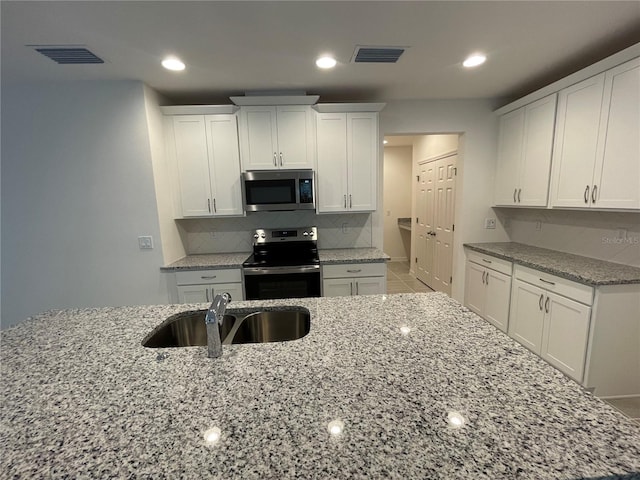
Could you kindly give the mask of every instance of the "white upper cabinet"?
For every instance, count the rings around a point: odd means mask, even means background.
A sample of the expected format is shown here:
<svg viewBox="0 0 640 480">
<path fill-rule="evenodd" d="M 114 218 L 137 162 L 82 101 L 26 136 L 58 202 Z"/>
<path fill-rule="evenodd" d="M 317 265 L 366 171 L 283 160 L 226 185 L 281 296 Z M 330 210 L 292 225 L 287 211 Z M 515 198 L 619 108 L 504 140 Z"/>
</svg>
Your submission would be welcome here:
<svg viewBox="0 0 640 480">
<path fill-rule="evenodd" d="M 543 207 L 547 205 L 557 95 L 553 94 L 500 117 L 499 130 L 498 159 L 495 186 L 495 204 L 500 206 L 516 206 Z"/>
<path fill-rule="evenodd" d="M 378 152 L 378 112 L 353 112 L 351 113 L 318 113 L 316 117 L 317 165 L 317 200 L 319 213 L 368 211 L 374 211 L 376 207 Z"/>
<path fill-rule="evenodd" d="M 178 173 L 180 208 L 183 217 L 238 215 L 243 215 L 241 193 L 237 122 L 236 114 L 225 115 L 176 115 L 172 117 L 176 161 Z"/>
<path fill-rule="evenodd" d="M 640 209 L 640 59 L 635 59 L 563 90 L 559 93 L 559 98 L 550 205 L 554 207 L 610 209 Z"/>
<path fill-rule="evenodd" d="M 314 162 L 314 144 L 311 107 L 304 105 L 286 105 L 284 106 L 242 106 L 240 112 L 240 138 L 242 165 L 244 171 L 255 170 L 290 169 L 313 168 Z"/>
</svg>

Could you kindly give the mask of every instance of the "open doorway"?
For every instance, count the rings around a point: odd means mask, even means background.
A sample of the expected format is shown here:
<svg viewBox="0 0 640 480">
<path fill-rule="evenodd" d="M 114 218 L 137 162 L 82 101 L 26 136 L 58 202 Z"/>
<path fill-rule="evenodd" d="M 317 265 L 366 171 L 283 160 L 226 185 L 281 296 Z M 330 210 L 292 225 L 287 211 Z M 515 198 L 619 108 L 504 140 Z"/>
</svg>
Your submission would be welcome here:
<svg viewBox="0 0 640 480">
<path fill-rule="evenodd" d="M 385 135 L 383 181 L 383 234 L 384 250 L 391 258 L 389 265 L 389 293 L 401 293 L 402 285 L 394 283 L 396 275 L 415 291 L 441 291 L 451 295 L 451 283 L 453 267 L 452 245 L 455 232 L 455 187 L 457 171 L 458 134 Z"/>
</svg>

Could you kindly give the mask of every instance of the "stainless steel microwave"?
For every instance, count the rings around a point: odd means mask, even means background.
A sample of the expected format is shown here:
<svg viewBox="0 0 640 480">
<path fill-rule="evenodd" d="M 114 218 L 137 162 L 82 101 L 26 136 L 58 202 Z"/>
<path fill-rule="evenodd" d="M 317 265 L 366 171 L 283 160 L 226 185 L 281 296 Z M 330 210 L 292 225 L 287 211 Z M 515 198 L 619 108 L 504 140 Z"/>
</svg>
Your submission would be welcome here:
<svg viewBox="0 0 640 480">
<path fill-rule="evenodd" d="M 295 210 L 315 210 L 314 177 L 314 170 L 262 170 L 243 172 L 243 202 L 245 211 L 272 211 Z"/>
</svg>

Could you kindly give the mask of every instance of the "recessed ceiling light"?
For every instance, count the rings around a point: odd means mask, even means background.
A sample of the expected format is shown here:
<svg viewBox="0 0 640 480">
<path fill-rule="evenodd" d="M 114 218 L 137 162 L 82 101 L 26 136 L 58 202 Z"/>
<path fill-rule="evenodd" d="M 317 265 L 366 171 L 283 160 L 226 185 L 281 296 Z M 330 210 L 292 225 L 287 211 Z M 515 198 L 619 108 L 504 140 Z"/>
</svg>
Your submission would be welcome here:
<svg viewBox="0 0 640 480">
<path fill-rule="evenodd" d="M 473 54 L 468 57 L 467 58 L 463 63 L 463 66 L 469 68 L 478 66 L 482 64 L 486 61 L 486 56 L 482 54 L 476 53 L 478 54 Z"/>
<path fill-rule="evenodd" d="M 176 71 L 180 71 L 185 69 L 185 65 L 182 61 L 175 57 L 166 57 L 162 62 L 162 66 L 167 69 L 170 70 Z"/>
<path fill-rule="evenodd" d="M 337 62 L 333 57 L 329 56 L 321 56 L 323 57 L 319 57 L 316 61 L 316 64 L 319 68 L 326 69 L 332 68 L 336 66 Z"/>
</svg>

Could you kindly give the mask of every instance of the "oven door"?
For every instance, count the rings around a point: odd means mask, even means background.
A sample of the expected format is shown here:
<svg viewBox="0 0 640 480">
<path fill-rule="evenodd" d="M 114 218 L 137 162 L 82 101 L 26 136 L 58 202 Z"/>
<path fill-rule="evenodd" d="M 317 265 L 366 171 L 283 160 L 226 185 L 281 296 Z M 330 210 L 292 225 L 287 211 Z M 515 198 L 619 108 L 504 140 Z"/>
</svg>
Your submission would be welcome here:
<svg viewBox="0 0 640 480">
<path fill-rule="evenodd" d="M 306 297 L 319 297 L 321 292 L 321 280 L 320 269 L 318 265 L 312 266 L 280 267 L 247 267 L 243 268 L 245 285 L 246 300 L 267 299 L 297 298 Z"/>
</svg>

